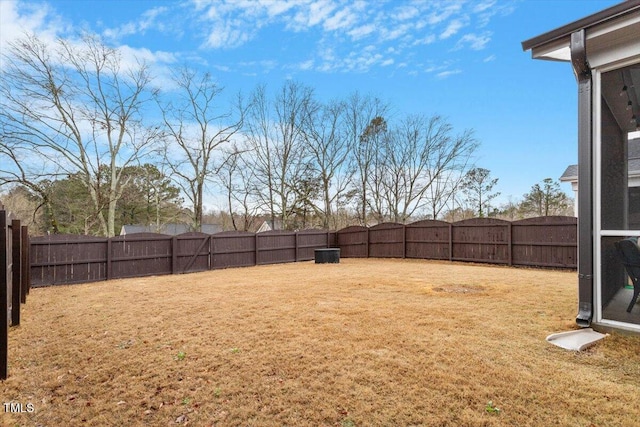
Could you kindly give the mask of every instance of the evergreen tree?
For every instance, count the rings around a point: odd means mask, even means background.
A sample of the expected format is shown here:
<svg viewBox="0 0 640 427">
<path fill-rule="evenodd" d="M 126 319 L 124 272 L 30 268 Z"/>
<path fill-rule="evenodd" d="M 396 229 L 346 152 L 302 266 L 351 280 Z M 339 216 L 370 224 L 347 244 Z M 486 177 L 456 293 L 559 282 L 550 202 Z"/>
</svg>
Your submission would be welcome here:
<svg viewBox="0 0 640 427">
<path fill-rule="evenodd" d="M 490 170 L 482 168 L 475 168 L 468 171 L 462 183 L 461 187 L 466 196 L 466 199 L 470 206 L 479 217 L 485 217 L 490 211 L 490 201 L 500 195 L 500 192 L 495 192 L 494 188 L 498 182 L 498 178 L 492 179 Z"/>
<path fill-rule="evenodd" d="M 535 184 L 531 187 L 531 191 L 523 196 L 523 201 L 521 205 L 523 210 L 539 216 L 544 216 L 557 215 L 563 213 L 567 208 L 569 204 L 569 199 L 565 193 L 560 188 L 560 184 L 550 178 L 546 178 L 540 183 Z"/>
</svg>

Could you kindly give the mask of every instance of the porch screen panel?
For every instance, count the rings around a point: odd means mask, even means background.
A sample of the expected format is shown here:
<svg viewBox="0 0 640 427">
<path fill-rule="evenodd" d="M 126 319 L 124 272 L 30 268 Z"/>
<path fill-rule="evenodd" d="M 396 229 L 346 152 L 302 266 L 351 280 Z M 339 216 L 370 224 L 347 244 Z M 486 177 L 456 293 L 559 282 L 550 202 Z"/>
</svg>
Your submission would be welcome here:
<svg viewBox="0 0 640 427">
<path fill-rule="evenodd" d="M 640 140 L 629 137 L 632 131 L 628 115 L 625 77 L 629 77 L 630 67 L 607 72 L 601 74 L 600 137 L 599 172 L 600 180 L 599 184 L 600 202 L 599 210 L 600 218 L 600 290 L 600 311 L 604 320 L 611 320 L 629 323 L 640 324 L 640 306 L 634 308 L 633 312 L 627 314 L 626 310 L 632 295 L 624 266 L 614 244 L 625 238 L 640 236 L 640 189 L 635 165 L 640 164 Z"/>
</svg>

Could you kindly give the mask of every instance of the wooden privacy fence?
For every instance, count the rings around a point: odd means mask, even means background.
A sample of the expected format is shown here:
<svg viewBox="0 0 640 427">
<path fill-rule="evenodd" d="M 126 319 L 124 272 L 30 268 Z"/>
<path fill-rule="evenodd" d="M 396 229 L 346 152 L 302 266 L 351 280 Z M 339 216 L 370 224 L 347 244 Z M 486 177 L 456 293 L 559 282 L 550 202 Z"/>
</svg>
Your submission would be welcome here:
<svg viewBox="0 0 640 427">
<path fill-rule="evenodd" d="M 29 291 L 29 240 L 27 226 L 20 226 L 20 221 L 16 219 L 11 219 L 0 203 L 0 326 L 0 379 L 5 380 L 8 375 L 8 332 L 10 326 L 18 326 L 20 322 L 20 312 L 21 304 L 26 302 L 26 297 Z"/>
<path fill-rule="evenodd" d="M 391 223 L 383 223 L 370 228 L 358 226 L 348 227 L 337 232 L 337 243 L 343 257 L 413 258 L 490 263 L 507 265 L 561 268 L 577 268 L 577 217 L 556 217 L 533 218 L 512 222 L 487 218 L 476 218 L 453 223 L 431 220 L 421 221 L 406 225 Z"/>
<path fill-rule="evenodd" d="M 314 249 L 335 245 L 335 233 L 324 230 L 306 230 L 298 232 L 272 231 L 257 234 L 246 232 L 224 232 L 215 234 L 189 233 L 173 236 L 151 233 L 142 233 L 106 238 L 72 235 L 53 235 L 31 238 L 31 285 L 36 286 L 78 283 L 121 278 L 184 273 L 223 268 L 314 260 Z"/>
<path fill-rule="evenodd" d="M 55 235 L 32 238 L 31 243 L 31 286 L 79 283 L 120 278 L 193 272 L 222 268 L 314 260 L 314 249 L 336 247 L 341 248 L 341 257 L 411 258 L 477 262 L 522 266 L 562 268 L 577 268 L 577 219 L 573 217 L 540 217 L 513 222 L 491 219 L 471 219 L 453 223 L 429 220 L 407 224 L 383 223 L 370 228 L 353 226 L 334 232 L 323 230 L 308 230 L 297 232 L 272 231 L 264 233 L 228 232 L 214 234 L 188 233 L 176 236 L 148 233 L 134 234 L 109 238 L 68 235 Z"/>
</svg>

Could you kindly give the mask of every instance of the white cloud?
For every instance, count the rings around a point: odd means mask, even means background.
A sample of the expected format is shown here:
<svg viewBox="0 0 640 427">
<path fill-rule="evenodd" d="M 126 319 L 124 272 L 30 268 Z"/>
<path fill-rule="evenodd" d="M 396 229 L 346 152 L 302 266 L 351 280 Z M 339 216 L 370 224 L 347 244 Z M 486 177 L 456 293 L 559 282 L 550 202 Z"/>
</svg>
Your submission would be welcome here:
<svg viewBox="0 0 640 427">
<path fill-rule="evenodd" d="M 496 60 L 496 58 L 497 58 L 495 54 L 491 54 L 493 55 L 490 55 L 484 59 L 483 58 L 483 62 L 490 62 Z"/>
<path fill-rule="evenodd" d="M 308 7 L 299 7 L 291 22 L 287 23 L 287 26 L 297 31 L 305 31 L 314 26 L 319 24 L 328 18 L 337 6 L 330 0 L 320 0 L 312 2 Z"/>
<path fill-rule="evenodd" d="M 59 38 L 64 40 L 71 46 L 80 50 L 85 50 L 85 45 L 75 37 L 79 29 L 74 29 L 72 25 L 63 20 L 49 5 L 5 0 L 0 0 L 0 48 L 4 51 L 7 47 L 7 43 L 23 36 L 26 32 L 34 34 L 44 43 L 51 45 L 55 44 Z M 169 66 L 178 61 L 175 53 L 159 51 L 154 52 L 145 48 L 136 48 L 125 45 L 115 46 L 121 56 L 121 66 L 123 70 L 131 70 L 136 68 L 141 61 L 147 64 L 155 78 L 154 84 L 163 85 L 169 81 Z M 163 12 L 164 8 L 158 8 L 147 11 L 144 15 L 147 25 L 156 17 Z M 135 32 L 139 27 L 131 23 L 120 27 L 122 33 Z M 71 33 L 73 37 L 64 37 Z"/>
<path fill-rule="evenodd" d="M 369 71 L 371 67 L 382 62 L 382 55 L 378 53 L 376 54 L 352 55 L 344 60 L 344 67 L 348 70 L 358 72 L 365 72 Z"/>
<path fill-rule="evenodd" d="M 335 61 L 337 57 L 335 51 L 333 47 L 323 47 L 319 52 L 319 56 L 326 62 L 331 62 Z"/>
<path fill-rule="evenodd" d="M 427 21 L 430 25 L 434 25 L 445 21 L 453 15 L 457 13 L 461 10 L 461 5 L 458 3 L 444 3 L 448 5 L 432 12 L 427 16 Z"/>
<path fill-rule="evenodd" d="M 377 27 L 373 24 L 367 24 L 355 28 L 349 31 L 348 33 L 354 41 L 365 37 L 375 32 Z"/>
<path fill-rule="evenodd" d="M 42 41 L 49 42 L 53 42 L 56 38 L 69 29 L 69 25 L 52 10 L 50 6 L 46 4 L 19 2 L 16 0 L 0 0 L 0 51 L 4 51 L 9 43 L 21 37 L 26 33 L 32 33 L 37 34 Z"/>
<path fill-rule="evenodd" d="M 456 34 L 460 29 L 464 27 L 464 23 L 462 21 L 458 19 L 453 19 L 455 20 L 450 21 L 446 28 L 440 35 L 440 39 L 446 39 Z"/>
<path fill-rule="evenodd" d="M 278 8 L 269 3 L 252 2 L 248 1 L 231 1 L 227 2 L 216 0 L 210 0 L 206 2 L 200 1 L 196 6 L 206 12 L 198 14 L 198 28 L 205 36 L 204 47 L 216 49 L 225 49 L 236 48 L 243 45 L 254 38 L 262 26 L 267 24 L 278 15 L 279 10 L 285 11 L 284 7 Z"/>
<path fill-rule="evenodd" d="M 413 28 L 413 25 L 407 24 L 403 24 L 399 25 L 394 25 L 392 29 L 382 28 L 381 31 L 381 36 L 383 40 L 394 40 L 400 38 L 406 34 L 410 33 Z"/>
<path fill-rule="evenodd" d="M 448 60 L 439 64 L 435 64 L 430 62 L 429 65 L 422 70 L 427 73 L 436 73 L 434 74 L 442 73 L 446 74 L 451 73 L 450 70 L 455 62 L 452 60 Z"/>
<path fill-rule="evenodd" d="M 301 70 L 305 71 L 310 70 L 312 69 L 314 65 L 314 61 L 312 60 L 308 60 L 299 64 L 298 68 Z"/>
<path fill-rule="evenodd" d="M 456 45 L 456 49 L 461 49 L 467 46 L 474 50 L 480 50 L 484 49 L 491 39 L 491 33 L 486 32 L 480 35 L 470 33 L 465 35 L 458 41 Z"/>
<path fill-rule="evenodd" d="M 194 29 L 181 33 L 182 37 L 193 37 L 200 40 L 200 49 L 233 49 L 250 44 L 259 38 L 287 37 L 287 33 L 304 33 L 305 43 L 310 40 L 311 44 L 304 56 L 294 55 L 288 64 L 278 55 L 278 61 L 249 65 L 250 61 L 230 63 L 214 66 L 221 71 L 230 71 L 266 73 L 275 68 L 332 72 L 341 71 L 365 71 L 394 64 L 408 73 L 412 71 L 425 72 L 416 59 L 430 54 L 434 46 L 448 52 L 485 49 L 491 39 L 491 32 L 480 29 L 496 17 L 510 12 L 513 7 L 495 0 L 426 1 L 398 0 L 389 1 L 333 0 L 184 0 L 180 3 L 163 3 L 142 13 L 139 17 L 100 31 L 114 44 L 121 44 L 125 37 L 144 34 L 151 30 L 178 33 L 188 27 Z M 55 19 L 51 7 L 41 5 L 28 7 L 16 0 L 0 0 L 0 39 L 4 44 L 7 34 L 25 28 L 50 29 L 53 39 L 73 26 L 52 25 Z M 143 58 L 159 70 L 156 74 L 164 75 L 164 68 L 201 52 L 156 52 L 124 46 L 127 55 Z M 463 71 L 440 68 L 436 71 L 444 76 Z M 462 30 L 474 27 L 474 32 Z M 291 49 L 292 43 L 282 48 Z M 484 61 L 494 60 L 490 55 Z"/>
<path fill-rule="evenodd" d="M 226 72 L 231 72 L 231 68 L 228 66 L 215 64 L 211 67 L 219 71 Z"/>
<path fill-rule="evenodd" d="M 408 20 L 414 18 L 419 15 L 420 11 L 414 6 L 409 5 L 407 6 L 401 6 L 396 9 L 391 15 L 393 19 L 402 21 L 403 20 Z"/>
<path fill-rule="evenodd" d="M 236 22 L 232 21 L 233 22 L 218 22 L 216 26 L 213 24 L 206 41 L 206 46 L 213 48 L 233 48 L 241 46 L 250 40 L 255 36 L 256 32 L 244 28 Z"/>
<path fill-rule="evenodd" d="M 108 28 L 102 31 L 102 35 L 107 38 L 113 40 L 119 40 L 125 37 L 138 34 L 144 34 L 148 29 L 157 28 L 161 31 L 165 29 L 165 26 L 159 18 L 170 10 L 166 7 L 157 7 L 145 11 L 141 16 L 139 20 L 125 23 L 115 28 Z"/>
<path fill-rule="evenodd" d="M 431 34 L 422 38 L 414 40 L 413 45 L 415 46 L 422 45 L 426 45 L 434 43 L 437 39 L 435 35 Z"/>
<path fill-rule="evenodd" d="M 357 11 L 353 9 L 348 7 L 338 11 L 332 16 L 326 19 L 323 24 L 324 31 L 334 31 L 340 29 L 348 28 L 358 21 L 358 16 Z"/>
<path fill-rule="evenodd" d="M 460 69 L 456 69 L 454 70 L 449 70 L 441 72 L 436 74 L 436 77 L 442 79 L 446 78 L 450 76 L 462 73 L 462 70 Z"/>
<path fill-rule="evenodd" d="M 504 8 L 495 0 L 482 0 L 478 2 L 458 1 L 420 1 L 393 2 L 334 0 L 190 0 L 193 8 L 197 8 L 206 32 L 205 48 L 232 49 L 250 43 L 260 36 L 273 37 L 273 31 L 305 32 L 311 40 L 315 39 L 313 69 L 327 71 L 365 69 L 372 66 L 382 66 L 387 57 L 376 60 L 372 52 L 367 56 L 354 57 L 351 53 L 356 49 L 384 52 L 393 45 L 394 61 L 416 66 L 412 59 L 422 54 L 419 50 L 443 42 L 451 52 L 452 45 L 449 41 L 455 36 L 459 37 L 452 50 L 470 49 L 479 50 L 484 49 L 491 39 L 489 32 L 458 35 L 467 26 L 479 27 Z M 298 59 L 289 65 L 283 64 L 284 68 L 300 69 L 311 62 Z"/>
<path fill-rule="evenodd" d="M 476 13 L 484 12 L 486 10 L 493 7 L 497 1 L 493 0 L 487 0 L 489 1 L 484 1 L 477 4 L 473 7 L 473 11 Z"/>
<path fill-rule="evenodd" d="M 120 26 L 116 28 L 108 28 L 103 31 L 103 36 L 109 39 L 114 40 L 120 39 L 124 37 L 136 34 L 138 31 L 138 27 L 134 22 L 130 22 Z"/>
<path fill-rule="evenodd" d="M 278 67 L 278 63 L 273 60 L 262 60 L 258 61 L 244 61 L 239 63 L 238 65 L 243 68 L 248 69 L 255 69 L 259 70 L 263 74 L 268 73 L 277 67 Z M 254 71 L 245 71 L 246 75 L 256 75 Z"/>
<path fill-rule="evenodd" d="M 268 16 L 272 17 L 280 15 L 286 12 L 294 7 L 296 3 L 294 1 L 278 0 L 260 0 L 259 4 L 266 9 Z"/>
</svg>

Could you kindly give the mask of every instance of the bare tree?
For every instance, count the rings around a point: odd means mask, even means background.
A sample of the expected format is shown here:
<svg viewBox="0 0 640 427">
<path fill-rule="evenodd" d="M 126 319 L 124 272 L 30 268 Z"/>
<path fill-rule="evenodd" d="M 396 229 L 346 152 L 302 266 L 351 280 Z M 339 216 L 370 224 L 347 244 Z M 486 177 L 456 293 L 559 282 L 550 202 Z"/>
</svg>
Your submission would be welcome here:
<svg viewBox="0 0 640 427">
<path fill-rule="evenodd" d="M 252 153 L 248 150 L 239 148 L 233 145 L 232 149 L 225 151 L 225 159 L 218 171 L 218 181 L 224 190 L 226 199 L 227 208 L 232 224 L 233 230 L 249 231 L 252 226 L 257 213 L 260 207 L 259 195 L 257 189 L 255 171 L 250 165 L 248 158 Z"/>
<path fill-rule="evenodd" d="M 353 148 L 353 154 L 351 158 L 352 166 L 355 170 L 354 186 L 358 196 L 359 218 L 360 223 L 364 225 L 367 223 L 367 208 L 370 204 L 369 195 L 367 191 L 372 170 L 376 160 L 377 152 L 373 145 L 377 140 L 371 138 L 373 129 L 370 125 L 375 118 L 383 118 L 388 110 L 388 106 L 384 104 L 377 98 L 370 96 L 363 96 L 356 92 L 349 96 L 345 104 L 345 131 L 349 142 Z"/>
<path fill-rule="evenodd" d="M 298 204 L 299 193 L 295 185 L 301 181 L 307 168 L 307 150 L 301 130 L 302 123 L 313 97 L 313 90 L 294 81 L 289 81 L 284 84 L 275 98 L 276 130 L 276 137 L 279 142 L 275 157 L 278 177 L 278 188 L 277 193 L 280 199 L 281 218 L 284 226 L 286 226 L 293 207 Z"/>
<path fill-rule="evenodd" d="M 245 136 L 253 154 L 252 164 L 257 184 L 257 191 L 262 203 L 269 212 L 271 224 L 275 224 L 276 214 L 276 196 L 275 189 L 276 185 L 275 166 L 272 151 L 275 151 L 273 137 L 271 113 L 265 85 L 257 86 L 253 92 L 248 106 Z"/>
<path fill-rule="evenodd" d="M 343 196 L 349 187 L 353 172 L 348 163 L 353 141 L 348 139 L 344 130 L 344 124 L 345 104 L 336 100 L 324 105 L 317 105 L 309 109 L 304 121 L 303 132 L 307 146 L 311 154 L 312 164 L 320 182 L 321 202 L 315 205 L 315 210 L 322 218 L 322 224 L 324 228 L 329 228 L 334 212 L 337 208 L 337 201 Z"/>
<path fill-rule="evenodd" d="M 455 198 L 456 194 L 459 190 L 465 176 L 467 165 L 461 165 L 459 168 L 445 171 L 431 181 L 426 197 L 426 204 L 429 210 L 429 217 L 433 219 L 438 219 L 446 209 L 455 204 Z"/>
<path fill-rule="evenodd" d="M 513 221 L 517 219 L 523 218 L 523 213 L 521 207 L 521 202 L 518 202 L 513 196 L 509 195 L 506 202 L 503 203 L 500 207 L 500 216 L 510 221 Z"/>
<path fill-rule="evenodd" d="M 307 153 L 301 129 L 302 122 L 312 100 L 313 92 L 310 88 L 293 81 L 287 81 L 270 102 L 267 96 L 265 86 L 257 87 L 251 99 L 249 110 L 246 136 L 253 151 L 254 168 L 259 185 L 262 199 L 269 212 L 272 224 L 277 218 L 281 220 L 284 227 L 288 227 L 288 221 L 298 197 L 295 186 L 305 170 Z"/>
<path fill-rule="evenodd" d="M 446 187 L 442 184 L 456 176 L 461 175 L 477 145 L 469 130 L 459 135 L 452 135 L 452 126 L 439 116 L 427 117 L 420 115 L 411 115 L 404 118 L 394 128 L 388 129 L 383 118 L 374 118 L 363 135 L 371 139 L 368 149 L 375 152 L 368 177 L 369 205 L 379 221 L 386 220 L 403 223 L 416 213 L 428 206 L 433 208 L 435 217 L 453 193 L 452 187 Z M 438 200 L 430 200 L 429 196 L 438 196 Z"/>
<path fill-rule="evenodd" d="M 222 149 L 242 127 L 244 116 L 243 109 L 239 98 L 235 116 L 232 109 L 221 109 L 217 102 L 222 89 L 208 72 L 202 74 L 187 68 L 182 68 L 172 78 L 178 89 L 170 101 L 158 100 L 162 113 L 166 138 L 164 152 L 164 161 L 169 167 L 177 184 L 180 186 L 193 208 L 191 226 L 196 231 L 201 230 L 203 211 L 203 201 L 206 183 L 216 174 L 216 161 L 222 161 Z"/>
<path fill-rule="evenodd" d="M 5 210 L 11 212 L 14 216 L 22 221 L 23 225 L 28 225 L 30 234 L 38 234 L 40 231 L 43 213 L 38 211 L 38 206 L 40 202 L 30 189 L 24 186 L 17 185 L 10 188 L 5 188 L 9 191 L 0 194 L 0 205 L 3 205 Z"/>
<path fill-rule="evenodd" d="M 380 116 L 376 116 L 371 121 L 361 136 L 361 150 L 371 151 L 371 161 L 366 181 L 366 187 L 368 192 L 367 203 L 377 222 L 380 223 L 384 221 L 389 208 L 384 192 L 385 180 L 388 174 L 388 160 L 385 156 L 389 153 L 384 150 L 391 145 L 389 140 L 391 137 L 386 119 Z"/>
<path fill-rule="evenodd" d="M 10 135 L 10 131 L 5 125 L 6 116 L 0 113 L 2 131 L 0 135 L 0 188 L 4 188 L 11 193 L 17 186 L 24 188 L 35 197 L 31 214 L 34 223 L 38 222 L 35 218 L 52 218 L 51 194 L 50 180 L 46 178 L 56 176 L 53 172 L 47 169 L 44 161 L 39 162 L 33 161 L 32 147 L 20 140 L 14 140 Z M 56 229 L 49 225 L 42 223 L 40 227 L 42 232 L 52 232 L 57 233 Z"/>
<path fill-rule="evenodd" d="M 428 121 L 424 146 L 421 152 L 420 158 L 426 158 L 426 180 L 427 184 L 426 201 L 433 219 L 437 219 L 440 214 L 451 202 L 460 188 L 466 173 L 471 164 L 472 157 L 479 144 L 475 138 L 471 130 L 466 130 L 457 135 L 452 135 L 453 127 L 440 116 L 433 116 Z M 426 195 L 420 194 L 421 199 Z"/>
<path fill-rule="evenodd" d="M 148 98 L 150 79 L 146 64 L 139 62 L 126 68 L 118 50 L 106 46 L 98 37 L 86 35 L 77 43 L 60 39 L 52 46 L 31 35 L 10 44 L 8 52 L 4 55 L 0 89 L 0 120 L 2 124 L 2 140 L 5 145 L 2 170 L 5 180 L 20 180 L 35 190 L 36 184 L 43 177 L 54 178 L 58 175 L 77 174 L 89 193 L 93 211 L 97 215 L 104 235 L 113 236 L 116 205 L 127 182 L 119 171 L 145 154 L 145 149 L 156 139 L 156 132 L 144 126 L 141 117 L 141 112 Z M 102 180 L 104 167 L 107 171 L 108 183 Z M 26 158 L 33 167 L 24 167 Z"/>
</svg>

